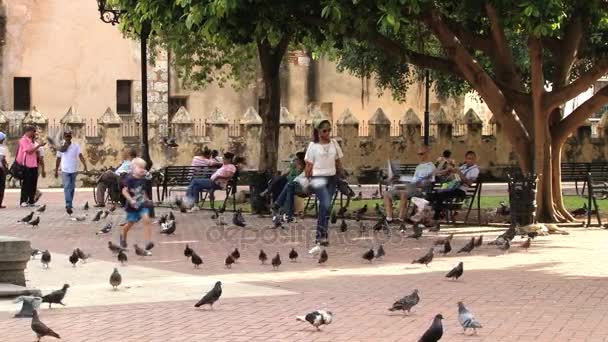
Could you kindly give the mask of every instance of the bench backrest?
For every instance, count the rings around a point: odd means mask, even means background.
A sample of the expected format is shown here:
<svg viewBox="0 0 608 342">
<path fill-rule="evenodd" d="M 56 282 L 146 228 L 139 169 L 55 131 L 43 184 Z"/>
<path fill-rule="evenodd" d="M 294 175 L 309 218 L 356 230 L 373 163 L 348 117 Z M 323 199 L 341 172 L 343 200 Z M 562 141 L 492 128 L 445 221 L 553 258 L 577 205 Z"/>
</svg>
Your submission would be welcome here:
<svg viewBox="0 0 608 342">
<path fill-rule="evenodd" d="M 219 167 L 193 166 L 168 166 L 164 168 L 164 175 L 163 184 L 166 186 L 170 185 L 173 186 L 185 186 L 189 185 L 190 181 L 195 178 L 210 178 L 211 176 Z"/>
</svg>

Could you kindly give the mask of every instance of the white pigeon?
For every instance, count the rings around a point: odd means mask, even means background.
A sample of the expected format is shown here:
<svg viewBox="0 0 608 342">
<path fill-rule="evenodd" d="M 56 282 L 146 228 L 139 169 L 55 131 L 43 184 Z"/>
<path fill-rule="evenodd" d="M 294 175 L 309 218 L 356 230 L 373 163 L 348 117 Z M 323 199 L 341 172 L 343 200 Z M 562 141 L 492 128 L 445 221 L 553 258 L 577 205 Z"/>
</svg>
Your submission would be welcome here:
<svg viewBox="0 0 608 342">
<path fill-rule="evenodd" d="M 477 329 L 483 327 L 475 318 L 472 312 L 467 309 L 462 302 L 458 302 L 458 319 L 460 324 L 463 328 L 463 333 L 466 333 L 466 329 L 473 329 L 475 334 L 477 333 Z"/>
<path fill-rule="evenodd" d="M 317 310 L 307 314 L 304 316 L 297 316 L 296 319 L 297 321 L 308 322 L 318 330 L 321 325 L 327 325 L 332 323 L 334 314 L 330 311 L 324 310 Z"/>
</svg>

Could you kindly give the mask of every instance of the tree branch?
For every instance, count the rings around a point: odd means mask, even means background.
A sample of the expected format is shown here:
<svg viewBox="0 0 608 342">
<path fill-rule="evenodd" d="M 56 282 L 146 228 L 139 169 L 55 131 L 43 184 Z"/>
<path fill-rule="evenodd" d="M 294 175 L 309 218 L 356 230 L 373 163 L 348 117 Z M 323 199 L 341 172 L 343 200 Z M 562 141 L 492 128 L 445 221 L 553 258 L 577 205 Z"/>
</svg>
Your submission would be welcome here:
<svg viewBox="0 0 608 342">
<path fill-rule="evenodd" d="M 608 58 L 603 58 L 596 62 L 594 66 L 574 81 L 560 89 L 550 92 L 545 98 L 546 100 L 545 105 L 546 109 L 551 110 L 556 107 L 559 106 L 572 99 L 593 85 L 593 83 L 608 72 Z"/>
<path fill-rule="evenodd" d="M 571 71 L 573 65 L 578 58 L 579 47 L 581 43 L 583 34 L 583 28 L 581 14 L 580 10 L 575 10 L 570 20 L 566 25 L 564 32 L 564 36 L 556 50 L 551 49 L 552 53 L 555 57 L 556 61 L 557 71 L 553 83 L 553 89 L 559 89 L 565 86 Z"/>
<path fill-rule="evenodd" d="M 460 40 L 464 45 L 469 47 L 475 50 L 481 51 L 487 54 L 491 53 L 492 47 L 491 41 L 489 37 L 476 34 L 464 28 L 462 23 L 456 22 L 448 18 L 444 18 L 447 25 L 450 29 Z"/>
<path fill-rule="evenodd" d="M 604 87 L 579 106 L 571 113 L 554 126 L 552 130 L 553 140 L 562 144 L 565 140 L 573 131 L 584 123 L 591 115 L 597 111 L 608 102 L 608 87 Z"/>
</svg>

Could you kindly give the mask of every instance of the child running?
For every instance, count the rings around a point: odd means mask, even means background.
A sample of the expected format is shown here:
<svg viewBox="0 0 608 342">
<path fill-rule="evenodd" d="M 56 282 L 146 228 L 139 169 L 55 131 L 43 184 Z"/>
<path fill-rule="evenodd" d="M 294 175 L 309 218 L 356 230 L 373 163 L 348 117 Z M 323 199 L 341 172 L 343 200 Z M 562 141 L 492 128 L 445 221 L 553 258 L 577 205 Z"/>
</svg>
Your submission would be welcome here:
<svg viewBox="0 0 608 342">
<path fill-rule="evenodd" d="M 151 201 L 146 197 L 145 190 L 147 180 L 146 177 L 146 162 L 140 158 L 136 158 L 131 161 L 131 173 L 125 179 L 123 183 L 122 193 L 126 200 L 125 209 L 127 222 L 123 227 L 123 231 L 120 237 L 120 244 L 122 248 L 127 248 L 127 239 L 128 233 L 135 223 L 142 220 L 144 229 L 145 247 L 146 256 L 152 255 L 150 251 L 154 246 L 151 240 L 151 224 L 149 214 L 149 209 L 151 205 Z"/>
</svg>

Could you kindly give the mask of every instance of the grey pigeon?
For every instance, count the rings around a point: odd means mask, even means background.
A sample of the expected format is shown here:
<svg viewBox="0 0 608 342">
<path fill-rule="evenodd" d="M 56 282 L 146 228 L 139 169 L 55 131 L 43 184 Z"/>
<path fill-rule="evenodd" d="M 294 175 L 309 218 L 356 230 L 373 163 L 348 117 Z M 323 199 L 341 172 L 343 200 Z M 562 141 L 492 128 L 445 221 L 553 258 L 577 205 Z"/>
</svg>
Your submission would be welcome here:
<svg viewBox="0 0 608 342">
<path fill-rule="evenodd" d="M 278 251 L 276 255 L 271 261 L 271 263 L 273 267 L 273 270 L 278 270 L 278 269 L 282 262 L 281 261 L 280 256 Z"/>
<path fill-rule="evenodd" d="M 103 213 L 103 211 L 99 210 L 95 215 L 92 220 L 92 222 L 96 222 L 100 221 L 101 217 Z"/>
<path fill-rule="evenodd" d="M 328 259 L 328 254 L 326 250 L 324 249 L 323 249 L 320 254 L 320 256 L 318 262 L 320 264 L 324 264 Z"/>
<path fill-rule="evenodd" d="M 266 253 L 265 253 L 263 249 L 260 251 L 258 259 L 259 259 L 262 265 L 264 265 L 268 258 Z"/>
<path fill-rule="evenodd" d="M 458 320 L 460 324 L 463 328 L 463 333 L 467 334 L 466 333 L 467 329 L 473 329 L 475 334 L 477 333 L 477 329 L 483 326 L 477 321 L 472 313 L 466 308 L 462 302 L 458 302 Z"/>
<path fill-rule="evenodd" d="M 235 262 L 240 258 L 240 253 L 238 249 L 239 248 L 235 248 L 235 249 L 231 254 L 231 255 Z"/>
<path fill-rule="evenodd" d="M 170 220 L 175 221 L 175 217 L 172 211 L 171 210 L 168 216 L 168 220 Z"/>
<path fill-rule="evenodd" d="M 39 225 L 40 221 L 40 216 L 37 216 L 36 218 L 29 222 L 27 222 L 27 224 L 32 226 L 33 227 L 37 227 Z"/>
<path fill-rule="evenodd" d="M 447 273 L 445 277 L 448 278 L 455 280 L 462 276 L 464 270 L 463 269 L 463 262 L 458 262 L 460 263 Z"/>
<path fill-rule="evenodd" d="M 510 240 L 504 240 L 503 244 L 498 246 L 499 248 L 500 249 L 506 252 L 508 252 L 510 248 Z"/>
<path fill-rule="evenodd" d="M 83 208 L 85 211 L 89 210 L 89 205 L 88 201 L 86 202 L 85 203 L 85 204 Z"/>
<path fill-rule="evenodd" d="M 111 252 L 115 254 L 119 253 L 120 251 L 124 251 L 125 249 L 115 244 L 110 241 L 108 241 L 108 247 Z"/>
<path fill-rule="evenodd" d="M 118 286 L 121 284 L 122 280 L 122 278 L 117 268 L 114 268 L 114 270 L 110 277 L 109 281 L 114 290 L 117 290 Z"/>
<path fill-rule="evenodd" d="M 421 236 L 422 237 L 423 230 L 421 226 L 417 223 L 416 222 L 413 226 L 413 229 L 414 233 L 407 236 L 407 238 L 413 238 L 418 240 Z"/>
<path fill-rule="evenodd" d="M 45 212 L 46 208 L 46 204 L 45 204 L 41 206 L 36 210 L 36 211 L 40 213 L 41 213 Z"/>
<path fill-rule="evenodd" d="M 239 208 L 234 214 L 233 216 L 232 223 L 237 226 L 241 227 L 245 227 L 246 225 L 246 224 L 242 215 L 242 209 Z"/>
<path fill-rule="evenodd" d="M 222 283 L 219 281 L 217 281 L 214 286 L 212 290 L 207 293 L 193 306 L 198 307 L 199 307 L 203 305 L 210 305 L 211 309 L 213 308 L 213 304 L 221 297 L 222 291 L 222 286 L 221 288 Z"/>
<path fill-rule="evenodd" d="M 140 247 L 136 244 L 134 244 L 134 247 L 136 255 L 141 256 L 147 256 L 147 254 L 145 250 Z"/>
<path fill-rule="evenodd" d="M 441 314 L 437 314 L 434 318 L 431 325 L 425 332 L 417 342 L 436 342 L 440 340 L 443 334 L 443 330 L 442 323 L 443 316 Z"/>
<path fill-rule="evenodd" d="M 32 212 L 24 217 L 17 222 L 19 222 L 26 223 L 32 220 L 33 216 L 34 216 L 34 212 L 32 210 Z"/>
<path fill-rule="evenodd" d="M 361 220 L 364 214 L 367 212 L 368 206 L 366 203 L 364 206 L 359 209 L 358 208 L 355 212 L 355 218 L 357 222 Z"/>
<path fill-rule="evenodd" d="M 86 263 L 88 258 L 92 257 L 91 256 L 91 254 L 84 253 L 80 248 L 76 248 L 76 250 L 75 250 L 77 254 L 79 259 L 82 260 L 83 263 Z"/>
<path fill-rule="evenodd" d="M 49 303 L 49 307 L 50 309 L 52 304 L 60 304 L 64 306 L 66 305 L 62 302 L 66 294 L 69 287 L 69 285 L 68 284 L 64 284 L 62 288 L 62 289 L 54 291 L 42 297 L 42 303 Z"/>
<path fill-rule="evenodd" d="M 369 250 L 365 252 L 362 256 L 362 258 L 370 262 L 371 263 L 374 258 L 374 251 L 371 247 Z"/>
<path fill-rule="evenodd" d="M 75 267 L 79 260 L 78 254 L 77 254 L 76 250 L 73 250 L 73 253 L 70 255 L 69 260 L 71 264 Z"/>
<path fill-rule="evenodd" d="M 110 213 L 108 210 L 104 210 L 102 215 L 101 218 L 102 219 L 104 219 L 108 217 Z"/>
<path fill-rule="evenodd" d="M 292 248 L 288 255 L 291 262 L 297 262 L 298 254 L 298 252 L 294 249 L 296 248 Z"/>
<path fill-rule="evenodd" d="M 18 296 L 14 301 L 14 303 L 22 303 L 21 309 L 14 317 L 18 318 L 25 317 L 33 317 L 33 310 L 38 310 L 42 301 L 41 297 L 33 296 Z"/>
<path fill-rule="evenodd" d="M 318 330 L 320 330 L 320 326 L 325 325 L 332 323 L 334 314 L 330 311 L 324 310 L 317 310 L 307 314 L 303 316 L 297 316 L 296 319 L 297 321 L 308 322 Z"/>
<path fill-rule="evenodd" d="M 163 227 L 160 232 L 162 234 L 171 235 L 175 233 L 176 229 L 176 222 L 174 221 L 167 221 L 164 225 L 163 223 Z"/>
<path fill-rule="evenodd" d="M 475 247 L 479 247 L 482 246 L 483 242 L 483 235 L 481 235 L 478 237 L 479 238 L 475 240 L 474 245 Z"/>
<path fill-rule="evenodd" d="M 184 255 L 186 258 L 190 258 L 192 255 L 193 251 L 189 246 L 187 243 L 184 250 Z"/>
<path fill-rule="evenodd" d="M 225 266 L 226 268 L 230 268 L 233 266 L 231 265 L 235 263 L 234 257 L 233 259 L 232 255 L 228 255 L 225 260 Z"/>
<path fill-rule="evenodd" d="M 473 236 L 470 241 L 457 252 L 457 253 L 461 253 L 464 252 L 469 253 L 474 249 L 475 245 L 475 239 Z"/>
<path fill-rule="evenodd" d="M 444 256 L 451 252 L 452 250 L 452 249 L 451 245 L 450 240 L 445 240 L 444 247 L 442 253 Z"/>
<path fill-rule="evenodd" d="M 377 250 L 375 254 L 375 258 L 379 259 L 383 258 L 386 254 L 382 244 L 377 248 Z"/>
<path fill-rule="evenodd" d="M 50 328 L 47 326 L 42 322 L 40 320 L 38 316 L 38 312 L 34 309 L 31 324 L 31 328 L 37 336 L 37 342 L 40 342 L 41 337 L 49 336 L 54 337 L 58 339 L 60 339 L 60 335 L 55 332 Z"/>
<path fill-rule="evenodd" d="M 102 234 L 106 234 L 112 231 L 113 226 L 111 222 L 109 222 L 103 226 L 96 234 L 97 235 Z"/>
<path fill-rule="evenodd" d="M 428 268 L 428 264 L 432 262 L 434 255 L 434 249 L 432 248 L 430 248 L 428 252 L 423 256 L 419 258 L 412 261 L 412 264 L 417 263 L 423 264 L 427 266 Z"/>
<path fill-rule="evenodd" d="M 440 239 L 435 240 L 434 245 L 444 245 L 446 241 L 451 241 L 453 238 L 454 233 L 452 233 L 447 236 L 448 237 L 442 238 L 438 238 Z"/>
<path fill-rule="evenodd" d="M 51 255 L 49 251 L 47 250 L 45 250 L 42 254 L 41 259 L 41 263 L 44 265 L 42 266 L 48 268 L 51 261 Z"/>
<path fill-rule="evenodd" d="M 203 261 L 201 257 L 194 251 L 192 251 L 191 257 L 191 261 L 194 266 L 194 268 L 199 268 L 202 263 L 203 265 Z"/>
<path fill-rule="evenodd" d="M 414 289 L 412 293 L 396 301 L 390 309 L 389 307 L 389 311 L 394 311 L 401 310 L 405 313 L 409 314 L 412 308 L 419 303 L 420 298 L 418 293 L 418 289 Z"/>
<path fill-rule="evenodd" d="M 32 259 L 36 259 L 37 254 L 38 255 L 40 255 L 43 253 L 40 250 L 36 249 L 32 249 L 31 254 L 30 254 Z"/>
<path fill-rule="evenodd" d="M 124 250 L 122 250 L 118 252 L 117 257 L 118 261 L 122 264 L 120 265 L 125 265 L 127 263 L 128 259 L 127 255 L 124 252 Z"/>
</svg>

